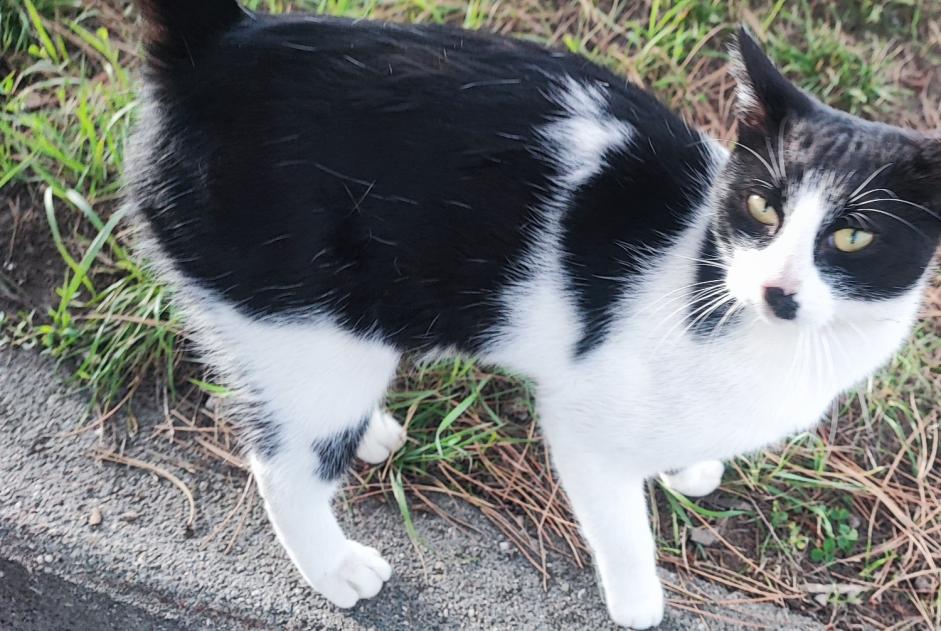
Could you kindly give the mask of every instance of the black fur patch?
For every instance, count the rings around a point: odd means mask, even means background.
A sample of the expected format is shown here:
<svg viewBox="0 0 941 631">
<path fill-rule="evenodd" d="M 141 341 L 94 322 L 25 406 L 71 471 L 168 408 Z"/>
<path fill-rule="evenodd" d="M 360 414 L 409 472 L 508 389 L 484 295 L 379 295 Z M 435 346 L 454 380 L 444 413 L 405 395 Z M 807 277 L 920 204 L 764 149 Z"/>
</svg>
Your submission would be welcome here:
<svg viewBox="0 0 941 631">
<path fill-rule="evenodd" d="M 324 480 L 331 481 L 337 479 L 346 472 L 352 461 L 369 423 L 370 417 L 366 416 L 355 425 L 349 427 L 335 436 L 316 441 L 312 444 L 312 448 L 318 460 L 317 475 Z"/>
<path fill-rule="evenodd" d="M 247 442 L 251 450 L 261 458 L 267 460 L 273 458 L 281 448 L 281 436 L 278 425 L 273 418 L 261 415 L 249 415 L 244 423 L 248 429 L 245 433 Z"/>
<path fill-rule="evenodd" d="M 713 292 L 712 289 L 720 286 L 718 281 L 724 279 L 725 271 L 720 265 L 707 263 L 719 261 L 716 237 L 710 229 L 704 240 L 698 258 L 700 259 L 696 266 L 696 284 L 690 291 L 690 300 L 686 321 L 691 333 L 699 339 L 711 339 L 725 334 L 733 330 L 740 317 L 740 312 L 726 317 L 732 306 L 731 300 L 720 304 L 715 303 L 724 293 Z"/>
<path fill-rule="evenodd" d="M 826 197 L 830 213 L 821 223 L 814 251 L 815 265 L 839 297 L 872 301 L 895 297 L 913 288 L 929 265 L 941 234 L 941 159 L 920 174 L 913 171 L 921 156 L 926 154 L 931 141 L 917 138 L 905 130 L 851 118 L 847 115 L 821 107 L 810 115 L 793 117 L 769 137 L 743 136 L 741 144 L 733 153 L 728 168 L 734 175 L 718 198 L 720 205 L 715 231 L 724 242 L 754 247 L 766 247 L 773 238 L 765 226 L 751 218 L 747 210 L 747 197 L 753 193 L 763 195 L 779 213 L 783 231 L 787 226 L 790 200 L 786 192 L 799 189 L 803 180 L 825 174 L 833 178 L 819 181 L 818 186 Z M 865 229 L 876 234 L 871 246 L 854 253 L 842 253 L 831 244 L 830 235 L 843 228 Z M 786 181 L 776 181 L 762 160 L 783 173 Z M 786 156 L 782 170 L 779 165 L 782 156 Z"/>
<path fill-rule="evenodd" d="M 645 265 L 662 252 L 693 218 L 707 191 L 699 182 L 708 181 L 713 158 L 709 154 L 700 134 L 691 129 L 651 96 L 628 83 L 610 93 L 609 108 L 612 114 L 632 125 L 632 138 L 627 146 L 606 156 L 606 168 L 578 191 L 563 221 L 563 260 L 571 288 L 581 309 L 584 329 L 575 353 L 581 355 L 598 346 L 604 340 L 619 298 L 627 293 L 642 276 Z"/>
<path fill-rule="evenodd" d="M 749 111 L 740 113 L 739 141 L 728 163 L 724 189 L 718 196 L 720 210 L 714 228 L 723 242 L 762 248 L 772 240 L 767 228 L 748 216 L 746 200 L 750 194 L 761 194 L 778 211 L 782 229 L 787 228 L 789 201 L 786 194 L 808 183 L 823 193 L 828 213 L 821 222 L 814 250 L 815 265 L 836 294 L 844 298 L 875 301 L 895 297 L 911 289 L 923 275 L 932 258 L 941 235 L 941 140 L 921 136 L 911 131 L 861 119 L 823 106 L 788 82 L 771 64 L 752 37 L 742 30 L 738 42 L 748 75 L 739 79 L 749 85 L 762 115 L 756 126 Z M 863 229 L 875 235 L 871 245 L 855 253 L 840 252 L 832 243 L 832 233 L 843 228 Z M 790 304 L 782 313 L 793 316 Z"/>
</svg>

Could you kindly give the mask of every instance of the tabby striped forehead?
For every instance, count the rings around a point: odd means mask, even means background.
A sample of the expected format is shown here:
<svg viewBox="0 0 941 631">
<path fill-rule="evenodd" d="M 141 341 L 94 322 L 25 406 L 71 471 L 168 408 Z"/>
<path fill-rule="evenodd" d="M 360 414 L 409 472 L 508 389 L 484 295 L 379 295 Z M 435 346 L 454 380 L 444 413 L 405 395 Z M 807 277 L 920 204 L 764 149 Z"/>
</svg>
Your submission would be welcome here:
<svg viewBox="0 0 941 631">
<path fill-rule="evenodd" d="M 819 190 L 828 210 L 821 220 L 834 220 L 851 206 L 861 203 L 879 207 L 906 200 L 908 167 L 919 158 L 919 138 L 905 130 L 856 118 L 834 110 L 825 109 L 814 117 L 786 121 L 774 132 L 756 141 L 738 145 L 735 175 L 739 181 L 731 185 L 747 186 L 779 195 L 779 209 L 785 216 L 791 211 L 787 200 L 793 200 L 808 190 Z"/>
<path fill-rule="evenodd" d="M 775 142 L 783 145 L 777 148 L 787 170 L 781 183 L 786 188 L 792 190 L 807 187 L 809 181 L 822 185 L 828 199 L 847 202 L 868 195 L 881 198 L 901 196 L 893 188 L 897 167 L 912 162 L 917 154 L 918 146 L 914 137 L 894 127 L 862 120 L 836 111 L 830 111 L 807 120 L 799 119 L 782 127 L 783 132 Z"/>
</svg>

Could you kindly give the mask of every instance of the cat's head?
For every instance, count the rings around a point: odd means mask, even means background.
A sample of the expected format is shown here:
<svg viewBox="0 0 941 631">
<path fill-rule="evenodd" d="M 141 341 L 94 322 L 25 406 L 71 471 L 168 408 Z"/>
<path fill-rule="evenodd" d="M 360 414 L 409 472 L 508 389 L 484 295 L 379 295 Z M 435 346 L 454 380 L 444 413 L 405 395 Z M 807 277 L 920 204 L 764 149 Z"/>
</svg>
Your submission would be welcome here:
<svg viewBox="0 0 941 631">
<path fill-rule="evenodd" d="M 738 140 L 712 194 L 718 211 L 714 224 L 718 257 L 725 272 L 725 287 L 733 297 L 769 322 L 821 327 L 843 320 L 892 317 L 892 308 L 902 300 L 909 304 L 926 276 L 941 235 L 941 138 L 931 138 L 911 130 L 870 122 L 827 107 L 783 78 L 746 29 L 742 29 L 732 53 L 737 90 Z"/>
</svg>

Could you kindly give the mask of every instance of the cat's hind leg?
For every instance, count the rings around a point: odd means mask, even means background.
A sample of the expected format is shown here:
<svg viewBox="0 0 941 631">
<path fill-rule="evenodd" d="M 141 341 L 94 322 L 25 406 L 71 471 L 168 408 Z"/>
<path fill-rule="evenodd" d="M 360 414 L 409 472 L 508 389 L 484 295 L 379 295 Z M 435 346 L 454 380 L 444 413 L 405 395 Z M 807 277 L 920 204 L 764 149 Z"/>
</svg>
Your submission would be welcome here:
<svg viewBox="0 0 941 631">
<path fill-rule="evenodd" d="M 710 460 L 697 463 L 674 473 L 662 473 L 660 478 L 667 487 L 677 491 L 688 497 L 700 497 L 710 494 L 719 487 L 724 471 L 724 466 L 722 462 L 717 460 Z"/>
<path fill-rule="evenodd" d="M 340 475 L 335 475 L 351 458 L 355 447 L 338 443 L 329 448 L 337 450 L 330 454 L 322 452 L 318 455 L 298 449 L 286 449 L 271 457 L 264 459 L 253 453 L 251 463 L 269 518 L 278 538 L 291 560 L 311 587 L 337 606 L 345 608 L 352 607 L 361 599 L 374 597 L 391 575 L 391 568 L 377 550 L 346 538 L 332 512 L 331 501 Z"/>
<path fill-rule="evenodd" d="M 286 325 L 250 322 L 236 335 L 229 335 L 229 352 L 236 358 L 240 379 L 255 401 L 259 421 L 251 435 L 250 463 L 270 520 L 281 544 L 306 581 L 317 591 L 339 607 L 352 607 L 358 600 L 375 596 L 392 573 L 389 565 L 376 550 L 346 538 L 334 515 L 330 504 L 340 480 L 357 453 L 364 436 L 368 435 L 377 410 L 398 363 L 398 353 L 385 345 L 349 334 L 331 325 Z"/>
<path fill-rule="evenodd" d="M 380 408 L 376 408 L 372 413 L 368 426 L 356 452 L 358 458 L 368 463 L 378 464 L 383 462 L 389 458 L 405 444 L 406 438 L 405 430 L 392 415 Z"/>
</svg>

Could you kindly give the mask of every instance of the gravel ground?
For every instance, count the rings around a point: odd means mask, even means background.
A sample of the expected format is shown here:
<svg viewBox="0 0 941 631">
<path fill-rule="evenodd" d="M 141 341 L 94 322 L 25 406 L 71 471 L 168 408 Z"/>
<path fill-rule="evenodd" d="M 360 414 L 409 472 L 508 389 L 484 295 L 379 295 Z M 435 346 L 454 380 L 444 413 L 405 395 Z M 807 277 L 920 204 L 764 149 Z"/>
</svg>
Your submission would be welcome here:
<svg viewBox="0 0 941 631">
<path fill-rule="evenodd" d="M 194 453 L 182 453 L 151 438 L 140 438 L 127 445 L 124 453 L 152 462 L 160 462 L 193 489 L 199 511 L 194 529 L 185 529 L 187 509 L 182 494 L 167 481 L 141 470 L 96 462 L 92 457 L 96 439 L 92 432 L 62 437 L 84 417 L 85 405 L 81 395 L 69 393 L 51 362 L 30 352 L 6 350 L 0 357 L 0 611 L 0 627 L 21 630 L 108 629 L 612 629 L 589 569 L 578 569 L 563 558 L 552 560 L 548 591 L 539 576 L 518 554 L 499 545 L 501 537 L 479 516 L 457 503 L 449 509 L 480 531 L 471 532 L 429 515 L 416 515 L 416 527 L 424 545 L 420 556 L 408 539 L 396 509 L 380 503 L 340 504 L 339 512 L 349 534 L 383 551 L 397 574 L 378 597 L 345 612 L 327 605 L 306 588 L 278 545 L 257 500 L 250 501 L 239 536 L 227 552 L 238 515 L 216 537 L 209 536 L 236 504 L 245 484 L 245 474 Z M 710 617 L 671 609 L 661 630 L 762 628 L 812 630 L 823 626 L 775 607 L 714 606 Z M 737 597 L 718 588 L 665 573 L 664 578 L 715 603 Z M 156 421 L 139 411 L 143 437 Z M 91 513 L 100 512 L 101 524 L 89 525 Z"/>
</svg>

